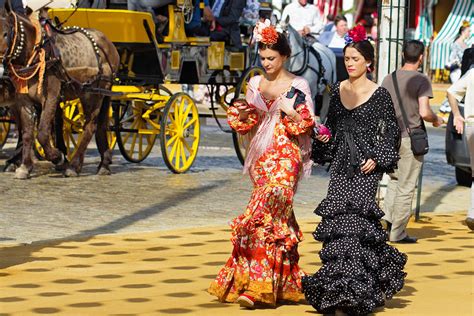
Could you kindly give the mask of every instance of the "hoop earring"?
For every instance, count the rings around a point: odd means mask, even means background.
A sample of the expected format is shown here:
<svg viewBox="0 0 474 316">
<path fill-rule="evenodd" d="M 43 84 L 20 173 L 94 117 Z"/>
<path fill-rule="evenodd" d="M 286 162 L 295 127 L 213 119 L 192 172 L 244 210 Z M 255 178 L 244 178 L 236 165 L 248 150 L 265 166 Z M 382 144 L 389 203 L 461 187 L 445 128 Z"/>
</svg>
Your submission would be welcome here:
<svg viewBox="0 0 474 316">
<path fill-rule="evenodd" d="M 368 64 L 367 67 L 367 73 L 371 73 L 372 70 L 370 68 L 370 64 Z"/>
</svg>

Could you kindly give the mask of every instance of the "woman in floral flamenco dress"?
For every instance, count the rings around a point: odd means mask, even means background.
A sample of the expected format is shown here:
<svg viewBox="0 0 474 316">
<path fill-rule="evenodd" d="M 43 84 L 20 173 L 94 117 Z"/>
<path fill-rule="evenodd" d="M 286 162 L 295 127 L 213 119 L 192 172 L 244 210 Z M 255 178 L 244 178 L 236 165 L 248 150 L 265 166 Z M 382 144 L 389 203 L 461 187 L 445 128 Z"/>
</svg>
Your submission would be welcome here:
<svg viewBox="0 0 474 316">
<path fill-rule="evenodd" d="M 293 75 L 284 69 L 284 64 L 291 52 L 286 37 L 274 29 L 267 20 L 264 24 L 259 21 L 253 34 L 258 42 L 259 52 L 266 76 L 256 76 L 250 79 L 245 100 L 237 100 L 228 111 L 228 122 L 235 131 L 249 137 L 250 143 L 243 171 L 249 173 L 254 186 L 250 201 L 244 213 L 231 221 L 233 250 L 230 257 L 208 289 L 209 293 L 218 297 L 221 302 L 238 302 L 242 307 L 253 308 L 256 303 L 266 306 L 275 306 L 278 300 L 292 301 L 297 302 L 304 298 L 301 285 L 301 278 L 305 275 L 298 265 L 299 256 L 297 250 L 297 245 L 302 239 L 302 233 L 299 228 L 293 212 L 293 197 L 299 179 L 304 175 L 310 175 L 312 163 L 310 159 L 311 142 L 310 133 L 314 124 L 310 89 L 305 79 Z M 290 98 L 289 91 L 295 91 L 291 88 L 298 89 L 294 97 Z M 296 95 L 309 96 L 305 99 L 297 98 Z"/>
<path fill-rule="evenodd" d="M 347 35 L 344 51 L 345 64 L 350 78 L 331 86 L 331 96 L 327 124 L 332 133 L 331 141 L 327 136 L 317 136 L 313 157 L 317 163 L 332 156 L 328 194 L 314 212 L 323 218 L 313 235 L 316 239 L 324 244 L 319 254 L 323 265 L 314 275 L 303 278 L 303 288 L 306 299 L 319 313 L 342 315 L 366 315 L 382 305 L 403 287 L 405 275 L 403 269 L 407 259 L 405 255 L 386 243 L 387 235 L 379 221 L 384 214 L 376 203 L 375 198 L 378 185 L 384 172 L 391 172 L 397 165 L 400 134 L 391 97 L 388 91 L 369 80 L 366 75 L 373 69 L 374 49 L 366 39 L 365 29 L 361 26 L 357 26 Z"/>
</svg>

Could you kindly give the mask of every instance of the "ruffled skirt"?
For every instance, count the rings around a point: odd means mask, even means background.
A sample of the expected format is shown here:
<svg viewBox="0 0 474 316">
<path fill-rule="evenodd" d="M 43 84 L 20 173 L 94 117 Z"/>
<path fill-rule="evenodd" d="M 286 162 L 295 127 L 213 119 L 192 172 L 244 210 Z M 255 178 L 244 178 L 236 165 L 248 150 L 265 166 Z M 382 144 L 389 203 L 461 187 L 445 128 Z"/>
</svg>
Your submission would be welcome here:
<svg viewBox="0 0 474 316">
<path fill-rule="evenodd" d="M 331 184 L 329 193 L 327 198 L 322 201 L 314 212 L 323 218 L 313 235 L 316 240 L 323 242 L 323 247 L 320 253 L 320 259 L 324 265 L 312 276 L 303 277 L 303 291 L 308 302 L 321 313 L 334 313 L 337 308 L 350 315 L 365 315 L 372 312 L 374 308 L 384 305 L 385 299 L 389 299 L 403 287 L 406 274 L 403 270 L 407 257 L 395 248 L 387 244 L 387 235 L 379 221 L 384 214 L 375 202 L 375 195 L 370 192 L 363 194 L 348 194 L 331 194 Z M 342 179 L 338 179 L 338 187 L 332 193 L 340 191 Z M 357 188 L 357 182 L 349 185 Z M 352 199 L 346 198 L 351 195 Z"/>
<path fill-rule="evenodd" d="M 298 265 L 299 256 L 297 250 L 297 245 L 303 238 L 293 213 L 292 205 L 293 195 L 293 190 L 287 187 L 275 185 L 267 185 L 254 188 L 250 202 L 245 212 L 231 222 L 233 251 L 225 266 L 220 270 L 216 278 L 211 284 L 208 290 L 210 294 L 217 296 L 220 301 L 227 302 L 234 302 L 242 293 L 253 297 L 256 301 L 271 305 L 275 305 L 278 300 L 299 301 L 304 298 L 302 291 L 301 278 L 305 275 L 300 269 Z"/>
</svg>

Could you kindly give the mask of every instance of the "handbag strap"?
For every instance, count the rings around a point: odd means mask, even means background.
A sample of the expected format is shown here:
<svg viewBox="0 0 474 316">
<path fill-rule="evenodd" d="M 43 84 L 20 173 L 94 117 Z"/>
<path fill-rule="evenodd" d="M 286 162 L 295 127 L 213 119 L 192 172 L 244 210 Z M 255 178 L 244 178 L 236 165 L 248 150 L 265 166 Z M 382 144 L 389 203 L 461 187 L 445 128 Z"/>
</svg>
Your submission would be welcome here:
<svg viewBox="0 0 474 316">
<path fill-rule="evenodd" d="M 404 124 L 409 135 L 410 133 L 410 129 L 408 120 L 406 112 L 403 106 L 403 105 L 399 89 L 398 82 L 396 74 L 396 72 L 395 70 L 392 74 L 392 79 L 395 90 L 396 95 L 398 100 L 398 103 L 402 113 Z"/>
</svg>

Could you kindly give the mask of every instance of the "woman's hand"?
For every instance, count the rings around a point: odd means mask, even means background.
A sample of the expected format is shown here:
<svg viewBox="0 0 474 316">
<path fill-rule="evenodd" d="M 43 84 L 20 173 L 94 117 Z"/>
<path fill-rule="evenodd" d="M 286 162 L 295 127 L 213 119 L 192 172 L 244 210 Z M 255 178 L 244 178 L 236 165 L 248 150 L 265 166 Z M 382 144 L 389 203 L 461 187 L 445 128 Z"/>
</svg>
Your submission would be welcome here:
<svg viewBox="0 0 474 316">
<path fill-rule="evenodd" d="M 461 115 L 455 115 L 453 121 L 453 123 L 457 132 L 460 134 L 463 134 L 464 124 L 465 120 L 464 119 Z"/>
<path fill-rule="evenodd" d="M 327 135 L 318 135 L 317 134 L 316 139 L 319 141 L 323 143 L 327 143 L 329 141 L 330 137 Z"/>
<path fill-rule="evenodd" d="M 368 174 L 374 170 L 376 166 L 376 162 L 372 159 L 368 159 L 367 161 L 363 162 L 361 168 L 361 172 L 365 174 Z"/>
<path fill-rule="evenodd" d="M 293 121 L 298 122 L 302 119 L 301 118 L 297 111 L 294 108 L 294 103 L 296 99 L 296 93 L 294 97 L 290 99 L 286 97 L 287 96 L 281 98 L 281 102 L 279 104 L 279 109 L 291 118 Z"/>
<path fill-rule="evenodd" d="M 240 120 L 244 121 L 248 119 L 249 114 L 256 110 L 255 109 L 255 108 L 251 106 L 243 99 L 238 99 L 240 100 L 235 100 L 233 105 L 238 109 L 239 113 L 239 120 Z"/>
</svg>

